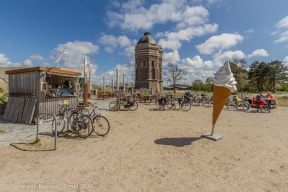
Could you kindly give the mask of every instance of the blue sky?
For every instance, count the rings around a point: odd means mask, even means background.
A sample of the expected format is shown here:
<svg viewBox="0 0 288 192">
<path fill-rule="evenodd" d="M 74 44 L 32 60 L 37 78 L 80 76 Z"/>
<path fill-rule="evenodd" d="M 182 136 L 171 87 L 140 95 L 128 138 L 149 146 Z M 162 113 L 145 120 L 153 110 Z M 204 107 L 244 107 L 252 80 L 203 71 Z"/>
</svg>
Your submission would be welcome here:
<svg viewBox="0 0 288 192">
<path fill-rule="evenodd" d="M 273 60 L 279 60 L 288 66 L 288 1 L 284 0 L 153 0 L 132 0 L 128 1 L 100 0 L 0 0 L 0 66 L 19 67 L 25 59 L 25 67 L 42 66 L 48 66 L 53 63 L 55 57 L 65 49 L 67 51 L 59 62 L 52 66 L 59 67 L 82 68 L 84 57 L 88 59 L 94 72 L 93 83 L 101 85 L 104 74 L 108 80 L 113 78 L 117 67 L 121 74 L 125 73 L 128 81 L 134 81 L 134 48 L 138 41 L 142 37 L 144 32 L 149 31 L 156 42 L 163 47 L 163 66 L 170 62 L 180 65 L 188 71 L 186 83 L 190 83 L 196 79 L 204 80 L 215 72 L 226 61 L 235 57 L 247 59 L 248 65 L 255 61 L 262 61 L 269 62 Z"/>
</svg>

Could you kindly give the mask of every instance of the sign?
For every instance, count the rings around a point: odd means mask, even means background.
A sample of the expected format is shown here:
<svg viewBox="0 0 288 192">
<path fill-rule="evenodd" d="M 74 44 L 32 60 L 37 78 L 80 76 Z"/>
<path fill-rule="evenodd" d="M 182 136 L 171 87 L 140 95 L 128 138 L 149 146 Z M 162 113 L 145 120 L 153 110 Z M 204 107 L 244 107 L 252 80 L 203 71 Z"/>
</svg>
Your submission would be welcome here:
<svg viewBox="0 0 288 192">
<path fill-rule="evenodd" d="M 59 100 L 58 103 L 58 105 L 62 105 L 62 100 Z"/>
<path fill-rule="evenodd" d="M 68 105 L 68 100 L 64 100 L 63 103 L 63 105 Z"/>
</svg>

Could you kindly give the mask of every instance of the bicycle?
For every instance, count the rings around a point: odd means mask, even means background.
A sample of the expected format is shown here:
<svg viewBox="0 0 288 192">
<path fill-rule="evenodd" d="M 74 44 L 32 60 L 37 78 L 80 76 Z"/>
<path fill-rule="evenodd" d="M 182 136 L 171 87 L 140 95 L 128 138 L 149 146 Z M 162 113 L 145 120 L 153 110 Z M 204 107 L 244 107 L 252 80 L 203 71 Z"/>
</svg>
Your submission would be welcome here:
<svg viewBox="0 0 288 192">
<path fill-rule="evenodd" d="M 164 111 L 166 106 L 169 109 L 173 108 L 174 110 L 176 106 L 175 107 L 175 102 L 172 95 L 168 96 L 160 96 L 157 101 L 158 101 L 158 105 L 156 105 L 160 108 L 163 108 Z"/>
<path fill-rule="evenodd" d="M 52 122 L 52 128 L 54 127 L 55 123 L 56 123 L 57 129 L 57 135 L 58 135 L 62 134 L 65 128 L 67 127 L 67 132 L 65 133 L 73 132 L 71 133 L 76 133 L 79 137 L 84 138 L 88 137 L 90 132 L 90 129 L 92 129 L 92 122 L 88 115 L 82 114 L 82 112 L 81 108 L 76 108 L 71 105 L 65 105 L 64 110 L 62 106 L 59 112 L 56 116 L 56 122 L 55 121 L 54 119 Z M 52 129 L 52 133 L 55 134 L 55 131 Z M 73 130 L 69 130 L 69 126 L 71 129 Z M 70 116 L 69 112 L 71 112 Z"/>
<path fill-rule="evenodd" d="M 114 111 L 119 111 L 121 106 L 124 106 L 124 108 L 128 108 L 131 111 L 135 111 L 138 107 L 138 103 L 135 98 L 131 97 L 133 96 L 129 96 L 125 98 L 121 97 L 116 100 L 117 101 L 112 101 L 109 105 L 109 110 Z M 126 101 L 128 102 L 125 102 Z"/>
<path fill-rule="evenodd" d="M 105 117 L 98 113 L 98 106 L 95 104 L 97 104 L 96 102 L 93 106 L 93 108 L 92 112 L 88 115 L 91 119 L 93 124 L 92 130 L 90 134 L 91 135 L 93 130 L 97 135 L 101 136 L 103 136 L 107 135 L 110 130 L 110 125 L 109 121 Z"/>
<path fill-rule="evenodd" d="M 180 98 L 178 98 L 179 109 L 183 109 L 182 110 L 187 112 L 188 111 L 191 109 L 191 104 L 189 96 L 184 95 L 184 97 Z"/>
</svg>

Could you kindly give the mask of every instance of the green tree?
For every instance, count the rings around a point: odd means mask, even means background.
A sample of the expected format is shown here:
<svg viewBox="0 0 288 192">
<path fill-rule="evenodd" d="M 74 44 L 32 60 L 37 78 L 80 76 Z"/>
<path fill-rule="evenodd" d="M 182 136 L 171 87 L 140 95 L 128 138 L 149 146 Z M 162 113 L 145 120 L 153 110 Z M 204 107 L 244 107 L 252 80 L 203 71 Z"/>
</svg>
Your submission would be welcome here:
<svg viewBox="0 0 288 192">
<path fill-rule="evenodd" d="M 238 59 L 240 60 L 236 62 L 240 62 L 240 64 L 238 65 L 232 62 L 230 62 L 230 64 L 231 72 L 232 72 L 237 83 L 236 86 L 239 91 L 240 91 L 244 90 L 248 83 L 248 74 L 247 70 L 242 67 L 246 66 L 246 61 L 242 59 Z M 235 57 L 234 60 L 236 59 Z"/>
<path fill-rule="evenodd" d="M 250 66 L 250 69 L 248 73 L 249 82 L 253 85 L 256 85 L 258 91 L 270 91 L 275 92 L 276 88 L 276 84 L 281 85 L 288 79 L 287 68 L 283 63 L 277 60 L 275 61 L 271 61 L 270 63 L 262 62 L 261 63 L 257 61 L 253 62 Z"/>
<path fill-rule="evenodd" d="M 198 90 L 198 91 L 202 90 L 202 88 L 203 82 L 199 79 L 195 80 L 193 83 L 192 81 L 192 86 L 194 90 Z"/>
</svg>

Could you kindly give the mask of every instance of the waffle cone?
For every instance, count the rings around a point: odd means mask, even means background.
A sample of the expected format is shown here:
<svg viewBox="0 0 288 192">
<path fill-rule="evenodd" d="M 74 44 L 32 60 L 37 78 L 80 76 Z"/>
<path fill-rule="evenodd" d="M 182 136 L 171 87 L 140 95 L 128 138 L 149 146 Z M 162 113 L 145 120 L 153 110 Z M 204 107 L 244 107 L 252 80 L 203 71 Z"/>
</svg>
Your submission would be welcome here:
<svg viewBox="0 0 288 192">
<path fill-rule="evenodd" d="M 212 121 L 212 125 L 215 125 L 218 118 L 224 106 L 227 101 L 229 96 L 230 96 L 231 90 L 228 88 L 220 86 L 213 85 L 213 108 Z"/>
</svg>

